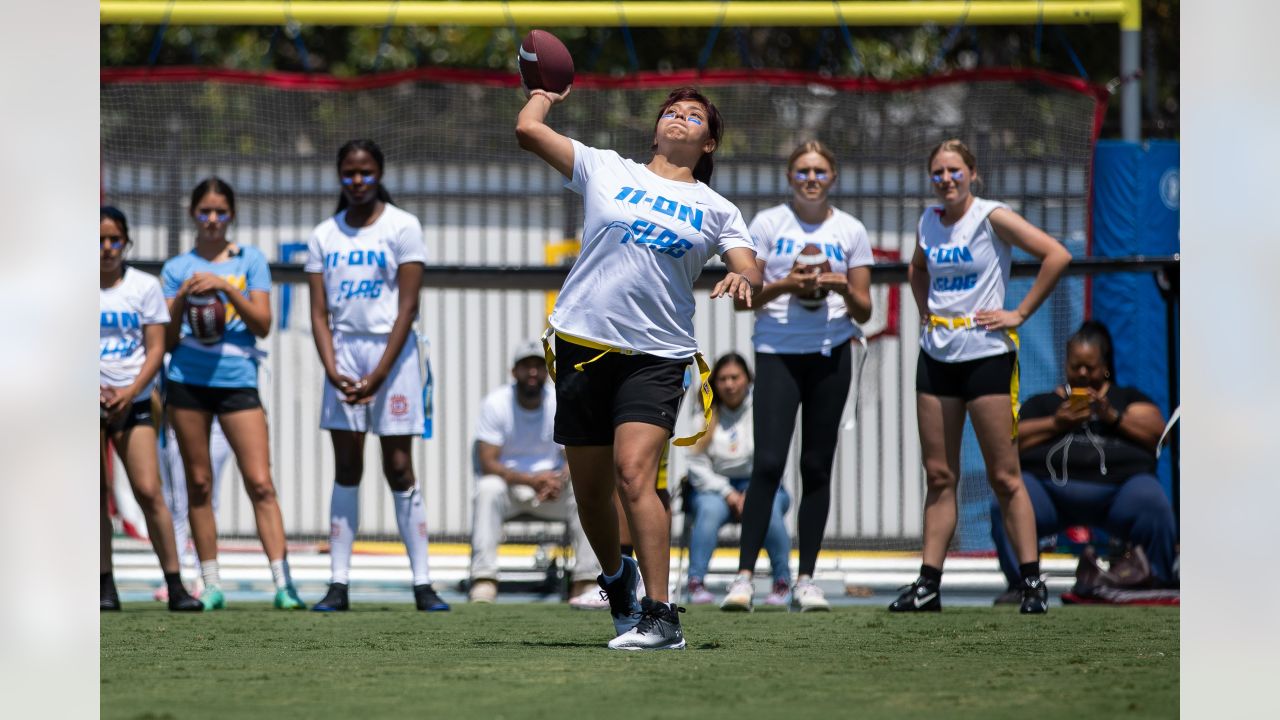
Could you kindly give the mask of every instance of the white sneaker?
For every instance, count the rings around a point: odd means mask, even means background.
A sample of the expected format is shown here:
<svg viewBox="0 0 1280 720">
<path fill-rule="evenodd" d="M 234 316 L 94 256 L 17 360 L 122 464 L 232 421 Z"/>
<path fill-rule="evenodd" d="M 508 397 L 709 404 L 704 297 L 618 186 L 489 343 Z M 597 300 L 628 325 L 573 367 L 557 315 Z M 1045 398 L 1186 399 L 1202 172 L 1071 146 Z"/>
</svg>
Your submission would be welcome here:
<svg viewBox="0 0 1280 720">
<path fill-rule="evenodd" d="M 720 605 L 720 609 L 726 611 L 734 611 L 751 612 L 753 608 L 753 600 L 754 588 L 752 580 L 744 576 L 738 576 L 730 586 L 724 599 Z"/>
<path fill-rule="evenodd" d="M 608 648 L 616 650 L 683 650 L 686 646 L 678 614 L 685 609 L 646 597 L 641 600 L 642 609 L 639 622 L 632 628 L 616 637 L 608 643 Z"/>
<path fill-rule="evenodd" d="M 821 589 L 809 579 L 798 583 L 792 589 L 791 611 L 805 612 L 812 611 L 830 611 L 830 605 Z"/>
<path fill-rule="evenodd" d="M 495 602 L 498 590 L 496 581 L 488 579 L 476 579 L 472 584 L 469 594 L 469 601 L 473 603 L 486 604 L 491 604 Z"/>
<path fill-rule="evenodd" d="M 585 590 L 580 594 L 569 599 L 568 604 L 571 608 L 581 610 L 599 610 L 609 608 L 609 603 L 606 594 L 597 587 L 593 587 Z"/>
</svg>

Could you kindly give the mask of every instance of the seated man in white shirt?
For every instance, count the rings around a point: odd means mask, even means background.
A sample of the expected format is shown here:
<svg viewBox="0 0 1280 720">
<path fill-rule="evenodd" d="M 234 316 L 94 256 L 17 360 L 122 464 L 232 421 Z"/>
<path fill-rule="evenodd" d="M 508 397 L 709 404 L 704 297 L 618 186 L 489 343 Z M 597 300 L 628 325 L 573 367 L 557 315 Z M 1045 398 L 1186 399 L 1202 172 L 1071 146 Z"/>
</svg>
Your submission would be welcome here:
<svg viewBox="0 0 1280 720">
<path fill-rule="evenodd" d="M 498 551 L 504 520 L 522 514 L 568 522 L 575 560 L 570 606 L 582 609 L 602 609 L 608 607 L 595 580 L 601 569 L 580 525 L 563 450 L 553 439 L 556 399 L 554 389 L 547 385 L 548 373 L 541 343 L 533 339 L 519 344 L 512 356 L 512 382 L 496 389 L 484 398 L 477 422 L 474 447 L 475 475 L 470 602 L 492 603 L 497 595 Z"/>
</svg>

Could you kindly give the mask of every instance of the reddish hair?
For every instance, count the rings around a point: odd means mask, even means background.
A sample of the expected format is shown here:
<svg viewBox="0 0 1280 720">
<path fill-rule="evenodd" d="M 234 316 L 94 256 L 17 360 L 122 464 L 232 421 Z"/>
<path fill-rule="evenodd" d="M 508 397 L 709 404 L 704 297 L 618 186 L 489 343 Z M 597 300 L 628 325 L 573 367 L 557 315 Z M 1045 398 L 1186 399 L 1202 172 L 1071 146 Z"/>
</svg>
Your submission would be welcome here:
<svg viewBox="0 0 1280 720">
<path fill-rule="evenodd" d="M 686 86 L 672 90 L 661 107 L 655 119 L 654 131 L 656 132 L 658 123 L 670 107 L 676 103 L 690 100 L 698 102 L 706 108 L 707 114 L 709 134 L 719 148 L 723 132 L 723 121 L 716 106 L 705 96 L 695 88 Z M 704 153 L 698 161 L 692 172 L 695 179 L 708 184 L 714 170 L 712 153 Z"/>
</svg>

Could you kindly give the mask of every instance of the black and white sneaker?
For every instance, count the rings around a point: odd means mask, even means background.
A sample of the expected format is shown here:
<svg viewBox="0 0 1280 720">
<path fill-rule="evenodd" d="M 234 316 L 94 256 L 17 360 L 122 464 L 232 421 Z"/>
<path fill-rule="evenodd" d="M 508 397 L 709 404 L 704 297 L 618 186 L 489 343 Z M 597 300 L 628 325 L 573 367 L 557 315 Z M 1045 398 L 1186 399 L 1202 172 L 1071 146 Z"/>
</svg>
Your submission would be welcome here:
<svg viewBox="0 0 1280 720">
<path fill-rule="evenodd" d="M 939 585 L 921 577 L 910 585 L 903 588 L 904 592 L 887 608 L 892 612 L 939 612 L 942 608 Z"/>
<path fill-rule="evenodd" d="M 325 596 L 311 608 L 315 612 L 343 612 L 349 610 L 348 583 L 330 583 Z"/>
<path fill-rule="evenodd" d="M 1020 614 L 1045 614 L 1048 610 L 1048 594 L 1047 587 L 1040 576 L 1024 578 L 1021 588 L 1022 593 L 1020 610 Z"/>
<path fill-rule="evenodd" d="M 641 606 L 637 593 L 637 587 L 640 581 L 640 574 L 637 562 L 632 558 L 623 556 L 622 561 L 622 576 L 610 583 L 606 583 L 603 574 L 598 576 L 597 581 L 607 597 L 613 622 L 615 626 L 616 635 L 621 636 L 636 626 L 641 616 Z"/>
<path fill-rule="evenodd" d="M 449 611 L 450 607 L 434 590 L 432 584 L 426 584 L 413 586 L 416 607 L 419 611 L 430 612 L 440 612 Z"/>
<path fill-rule="evenodd" d="M 680 650 L 686 647 L 678 614 L 684 612 L 684 608 L 665 602 L 655 601 L 645 596 L 641 601 L 641 612 L 639 621 L 634 627 L 610 641 L 607 647 L 617 650 Z"/>
<path fill-rule="evenodd" d="M 204 607 L 200 600 L 190 595 L 182 584 L 178 584 L 169 591 L 169 596 L 167 601 L 169 611 L 174 612 L 203 612 Z"/>
<path fill-rule="evenodd" d="M 103 583 L 100 588 L 100 611 L 121 611 L 121 604 L 114 582 Z"/>
</svg>

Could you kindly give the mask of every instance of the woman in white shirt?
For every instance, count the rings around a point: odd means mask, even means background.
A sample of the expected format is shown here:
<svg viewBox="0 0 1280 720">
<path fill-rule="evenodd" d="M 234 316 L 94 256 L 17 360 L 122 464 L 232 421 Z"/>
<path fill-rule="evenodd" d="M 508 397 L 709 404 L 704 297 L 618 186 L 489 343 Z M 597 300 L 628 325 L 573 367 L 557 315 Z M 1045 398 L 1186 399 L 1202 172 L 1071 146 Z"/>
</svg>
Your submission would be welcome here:
<svg viewBox="0 0 1280 720">
<path fill-rule="evenodd" d="M 919 223 L 917 244 L 909 269 L 909 281 L 922 321 L 916 383 L 918 424 L 927 485 L 924 512 L 923 558 L 919 578 L 888 607 L 893 612 L 941 611 L 940 582 L 945 554 L 956 528 L 961 439 L 966 413 L 970 417 L 985 461 L 987 477 L 1005 518 L 1006 528 L 1017 553 L 1022 581 L 1021 613 L 1035 614 L 1047 612 L 1047 591 L 1040 576 L 1034 512 L 1022 479 L 1016 442 L 1017 392 L 1017 339 L 1015 331 L 1041 305 L 1070 261 L 1070 254 L 1061 244 L 1004 205 L 974 196 L 973 183 L 980 182 L 976 158 L 960 140 L 943 141 L 931 152 L 927 164 L 934 193 L 942 203 L 925 209 Z M 1043 262 L 1033 285 L 1015 309 L 1004 310 L 1013 247 L 1019 247 Z"/>
<path fill-rule="evenodd" d="M 655 490 L 660 457 L 671 436 L 682 397 L 684 369 L 697 354 L 692 322 L 694 310 L 693 284 L 709 255 L 720 254 L 730 271 L 711 293 L 748 301 L 760 280 L 749 235 L 738 209 L 707 186 L 713 168 L 712 159 L 723 129 L 716 106 L 694 88 L 682 88 L 669 94 L 657 113 L 652 139 L 653 155 L 646 165 L 634 162 L 612 151 L 591 148 L 556 132 L 544 122 L 552 106 L 568 96 L 534 89 L 517 119 L 516 134 L 521 148 L 533 152 L 570 181 L 566 185 L 585 198 L 582 249 L 562 288 L 549 323 L 555 334 L 557 397 L 555 440 L 565 446 L 581 522 L 604 571 L 598 580 L 608 596 L 617 636 L 608 645 L 614 649 L 679 649 L 685 646 L 676 607 L 668 602 L 670 547 L 666 512 Z M 618 488 L 640 563 L 620 554 L 618 520 L 611 497 Z M 637 603 L 635 591 L 642 572 L 649 595 Z M 703 380 L 706 406 L 711 391 Z"/>
<path fill-rule="evenodd" d="M 733 516 L 741 518 L 754 457 L 752 374 L 744 357 L 734 351 L 718 359 L 712 369 L 712 385 L 715 391 L 715 413 L 713 422 L 688 455 L 688 477 L 694 491 L 691 498 L 693 526 L 690 534 L 688 588 L 690 604 L 711 604 L 715 597 L 705 587 L 704 580 L 717 542 L 719 529 Z M 790 496 L 780 485 L 774 498 L 764 545 L 771 561 L 773 583 L 766 605 L 785 606 L 790 592 L 790 575 L 789 562 L 791 542 L 783 519 L 790 505 Z"/>
<path fill-rule="evenodd" d="M 306 265 L 310 292 L 312 332 L 325 375 L 320 427 L 330 431 L 335 460 L 335 481 L 331 498 L 331 581 L 325 597 L 312 608 L 318 612 L 339 612 L 349 610 L 349 569 L 359 513 L 358 492 L 363 473 L 364 444 L 368 431 L 379 436 L 384 474 L 392 493 L 398 528 L 410 561 L 416 607 L 422 611 L 447 611 L 450 607 L 433 591 L 428 568 L 428 543 L 425 511 L 412 464 L 412 440 L 425 429 L 417 338 L 414 330 L 426 253 L 420 221 L 416 217 L 394 205 L 385 184 L 385 161 L 380 147 L 371 140 L 351 140 L 338 149 L 337 172 L 342 188 L 335 214 L 318 225 L 310 238 Z"/>
<path fill-rule="evenodd" d="M 857 219 L 831 205 L 828 194 L 839 176 L 835 155 L 819 141 L 808 141 L 798 146 L 789 157 L 786 167 L 792 198 L 757 215 L 750 228 L 757 250 L 757 263 L 764 275 L 764 287 L 756 300 L 754 341 L 758 379 L 756 386 L 755 460 L 743 514 L 739 572 L 721 604 L 722 610 L 751 611 L 753 603 L 753 569 L 769 528 L 771 510 L 781 483 L 798 415 L 802 418 L 799 459 L 801 486 L 797 522 L 799 560 L 796 583 L 791 593 L 792 610 L 825 611 L 831 608 L 813 578 L 829 513 L 831 474 L 839 430 L 852 376 L 852 341 L 862 334 L 856 322 L 865 322 L 871 315 L 870 268 L 874 261 L 865 227 Z"/>
<path fill-rule="evenodd" d="M 152 410 L 152 394 L 164 354 L 165 329 L 170 319 L 158 279 L 126 266 L 123 257 L 130 241 L 126 216 L 115 207 L 103 206 L 100 212 L 100 479 L 101 532 L 100 541 L 100 611 L 119 611 L 121 607 L 112 572 L 112 526 L 108 511 L 109 443 L 120 455 L 131 487 L 146 520 L 149 536 L 163 572 L 168 594 L 168 606 L 171 611 L 202 611 L 204 606 L 187 592 L 180 580 L 180 567 L 171 516 L 164 500 L 159 474 L 156 431 Z"/>
</svg>

